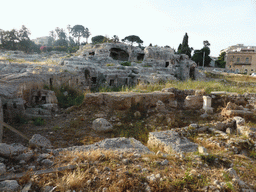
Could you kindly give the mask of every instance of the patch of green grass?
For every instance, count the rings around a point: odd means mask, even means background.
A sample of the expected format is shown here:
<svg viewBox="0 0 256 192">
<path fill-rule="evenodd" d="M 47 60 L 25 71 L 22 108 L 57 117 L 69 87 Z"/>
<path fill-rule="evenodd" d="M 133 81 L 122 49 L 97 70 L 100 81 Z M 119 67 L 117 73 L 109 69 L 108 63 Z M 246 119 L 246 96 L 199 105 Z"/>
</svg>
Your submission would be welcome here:
<svg viewBox="0 0 256 192">
<path fill-rule="evenodd" d="M 226 184 L 228 189 L 232 190 L 230 191 L 235 191 L 235 190 L 231 182 L 227 182 Z"/>
<path fill-rule="evenodd" d="M 134 105 L 127 111 L 125 115 L 118 117 L 121 119 L 122 125 L 120 126 L 114 126 L 114 136 L 117 137 L 128 137 L 126 138 L 132 137 L 142 142 L 143 143 L 147 143 L 148 137 L 149 132 L 153 130 L 145 125 L 145 123 L 144 119 L 146 116 L 146 110 L 143 104 L 137 103 L 139 104 Z M 141 112 L 139 117 L 135 117 L 134 114 L 137 111 Z"/>
<path fill-rule="evenodd" d="M 251 151 L 249 155 L 249 157 L 254 158 L 252 159 L 256 159 L 256 151 Z"/>
<path fill-rule="evenodd" d="M 200 155 L 201 160 L 205 163 L 209 164 L 209 165 L 213 164 L 216 158 L 216 155 L 210 154 L 206 155 Z"/>
<path fill-rule="evenodd" d="M 120 63 L 122 66 L 131 66 L 131 62 L 127 61 Z"/>
<path fill-rule="evenodd" d="M 111 64 L 106 64 L 106 66 L 114 66 L 116 64 L 113 63 L 109 63 Z"/>
<path fill-rule="evenodd" d="M 195 190 L 199 188 L 197 187 L 201 187 L 204 186 L 207 182 L 206 178 L 202 177 L 197 177 L 192 175 L 187 171 L 184 176 L 183 179 L 178 179 L 172 182 L 172 183 L 175 187 L 177 190 L 181 190 L 185 188 L 188 189 L 190 189 L 192 191 L 197 191 Z"/>
<path fill-rule="evenodd" d="M 39 117 L 38 118 L 34 118 L 33 120 L 33 124 L 37 126 L 40 126 L 45 124 L 45 123 L 44 119 L 43 119 Z"/>
<path fill-rule="evenodd" d="M 142 66 L 145 67 L 153 67 L 147 64 Z"/>
<path fill-rule="evenodd" d="M 62 108 L 67 108 L 76 105 L 76 106 L 81 105 L 84 99 L 84 94 L 80 91 L 74 88 L 67 86 L 63 86 L 59 89 L 55 88 L 52 89 L 55 91 L 56 96 L 58 100 L 58 105 Z"/>
</svg>

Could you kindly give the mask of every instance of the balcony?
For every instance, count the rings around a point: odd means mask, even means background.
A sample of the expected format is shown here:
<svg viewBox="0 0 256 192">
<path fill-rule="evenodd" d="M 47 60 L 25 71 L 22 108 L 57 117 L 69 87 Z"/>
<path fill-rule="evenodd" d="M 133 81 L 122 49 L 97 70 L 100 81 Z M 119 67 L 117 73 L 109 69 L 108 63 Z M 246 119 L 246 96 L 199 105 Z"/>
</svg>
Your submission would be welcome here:
<svg viewBox="0 0 256 192">
<path fill-rule="evenodd" d="M 248 62 L 243 63 L 241 62 L 237 62 L 233 64 L 236 65 L 251 65 L 251 63 L 246 63 Z"/>
</svg>

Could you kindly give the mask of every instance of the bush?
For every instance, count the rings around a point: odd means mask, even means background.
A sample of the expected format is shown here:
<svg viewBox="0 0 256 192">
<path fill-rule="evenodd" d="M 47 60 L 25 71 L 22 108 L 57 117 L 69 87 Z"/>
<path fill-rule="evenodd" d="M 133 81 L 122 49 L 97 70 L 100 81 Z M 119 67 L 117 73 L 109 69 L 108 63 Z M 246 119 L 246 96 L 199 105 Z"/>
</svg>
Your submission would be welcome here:
<svg viewBox="0 0 256 192">
<path fill-rule="evenodd" d="M 127 61 L 123 62 L 120 64 L 123 66 L 131 66 L 131 62 Z"/>
<path fill-rule="evenodd" d="M 54 46 L 53 49 L 55 51 L 65 51 L 66 52 L 67 51 L 67 47 L 65 46 Z"/>
<path fill-rule="evenodd" d="M 41 52 L 46 52 L 47 49 L 46 46 L 41 46 L 40 49 Z"/>
<path fill-rule="evenodd" d="M 33 125 L 40 126 L 45 124 L 45 123 L 44 119 L 43 119 L 39 117 L 37 118 L 35 118 L 33 122 L 35 124 Z"/>
<path fill-rule="evenodd" d="M 83 93 L 82 92 L 78 90 L 67 86 L 64 86 L 59 89 L 52 89 L 55 91 L 57 99 L 58 99 L 58 105 L 62 108 L 67 108 L 75 105 L 79 105 L 82 104 L 84 97 Z"/>
</svg>

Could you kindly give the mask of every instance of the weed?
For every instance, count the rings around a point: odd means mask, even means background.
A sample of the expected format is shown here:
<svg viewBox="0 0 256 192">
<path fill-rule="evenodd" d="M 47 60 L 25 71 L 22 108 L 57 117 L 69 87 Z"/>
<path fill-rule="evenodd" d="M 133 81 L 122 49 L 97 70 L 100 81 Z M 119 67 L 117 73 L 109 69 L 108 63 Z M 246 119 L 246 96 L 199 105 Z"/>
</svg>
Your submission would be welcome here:
<svg viewBox="0 0 256 192">
<path fill-rule="evenodd" d="M 38 118 L 34 118 L 33 123 L 34 125 L 39 126 L 46 124 L 45 123 L 44 119 L 43 119 L 39 117 Z"/>
<path fill-rule="evenodd" d="M 256 159 L 256 151 L 251 151 L 249 157 Z"/>
<path fill-rule="evenodd" d="M 214 163 L 216 156 L 217 155 L 209 154 L 207 155 L 200 155 L 201 160 L 208 164 L 210 164 L 210 165 Z"/>
<path fill-rule="evenodd" d="M 235 191 L 235 190 L 231 182 L 227 182 L 226 184 L 228 189 L 232 190 L 230 191 Z"/>
<path fill-rule="evenodd" d="M 120 63 L 122 66 L 131 66 L 131 62 L 127 61 Z"/>
<path fill-rule="evenodd" d="M 114 66 L 116 64 L 113 63 L 109 63 L 111 64 L 106 64 L 106 66 Z"/>
</svg>

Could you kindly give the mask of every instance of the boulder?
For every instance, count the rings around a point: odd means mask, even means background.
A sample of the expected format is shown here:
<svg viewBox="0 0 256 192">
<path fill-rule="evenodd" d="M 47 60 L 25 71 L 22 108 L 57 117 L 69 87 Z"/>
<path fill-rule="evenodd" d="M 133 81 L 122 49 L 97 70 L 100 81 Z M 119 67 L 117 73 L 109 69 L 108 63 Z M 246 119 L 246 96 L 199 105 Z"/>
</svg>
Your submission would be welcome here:
<svg viewBox="0 0 256 192">
<path fill-rule="evenodd" d="M 40 135 L 41 134 L 36 134 L 34 135 L 33 135 L 31 139 L 29 141 L 30 146 L 36 147 L 51 148 L 52 148 L 51 142 L 46 138 L 45 137 Z"/>
<path fill-rule="evenodd" d="M 5 156 L 3 157 L 8 157 L 17 155 L 21 153 L 22 153 L 27 150 L 27 148 L 20 144 L 15 144 L 9 145 L 5 143 L 0 143 L 0 155 Z"/>
<path fill-rule="evenodd" d="M 67 148 L 61 148 L 53 150 L 53 154 L 57 154 L 62 151 L 69 151 L 78 152 L 83 151 L 98 150 L 106 150 L 115 151 L 121 153 L 127 152 L 140 153 L 152 153 L 150 150 L 139 141 L 133 138 L 129 138 L 119 137 L 121 138 L 116 138 L 106 139 L 104 140 L 91 145 L 77 146 L 75 146 Z"/>
<path fill-rule="evenodd" d="M 102 118 L 99 118 L 93 121 L 92 129 L 98 132 L 108 132 L 113 130 L 113 127 L 110 122 L 109 123 L 106 119 Z"/>
<path fill-rule="evenodd" d="M 7 180 L 0 182 L 0 191 L 7 192 L 14 192 L 19 190 L 20 186 L 16 180 Z"/>
<path fill-rule="evenodd" d="M 0 175 L 2 175 L 6 173 L 6 168 L 5 164 L 1 163 L 0 164 Z"/>
</svg>

